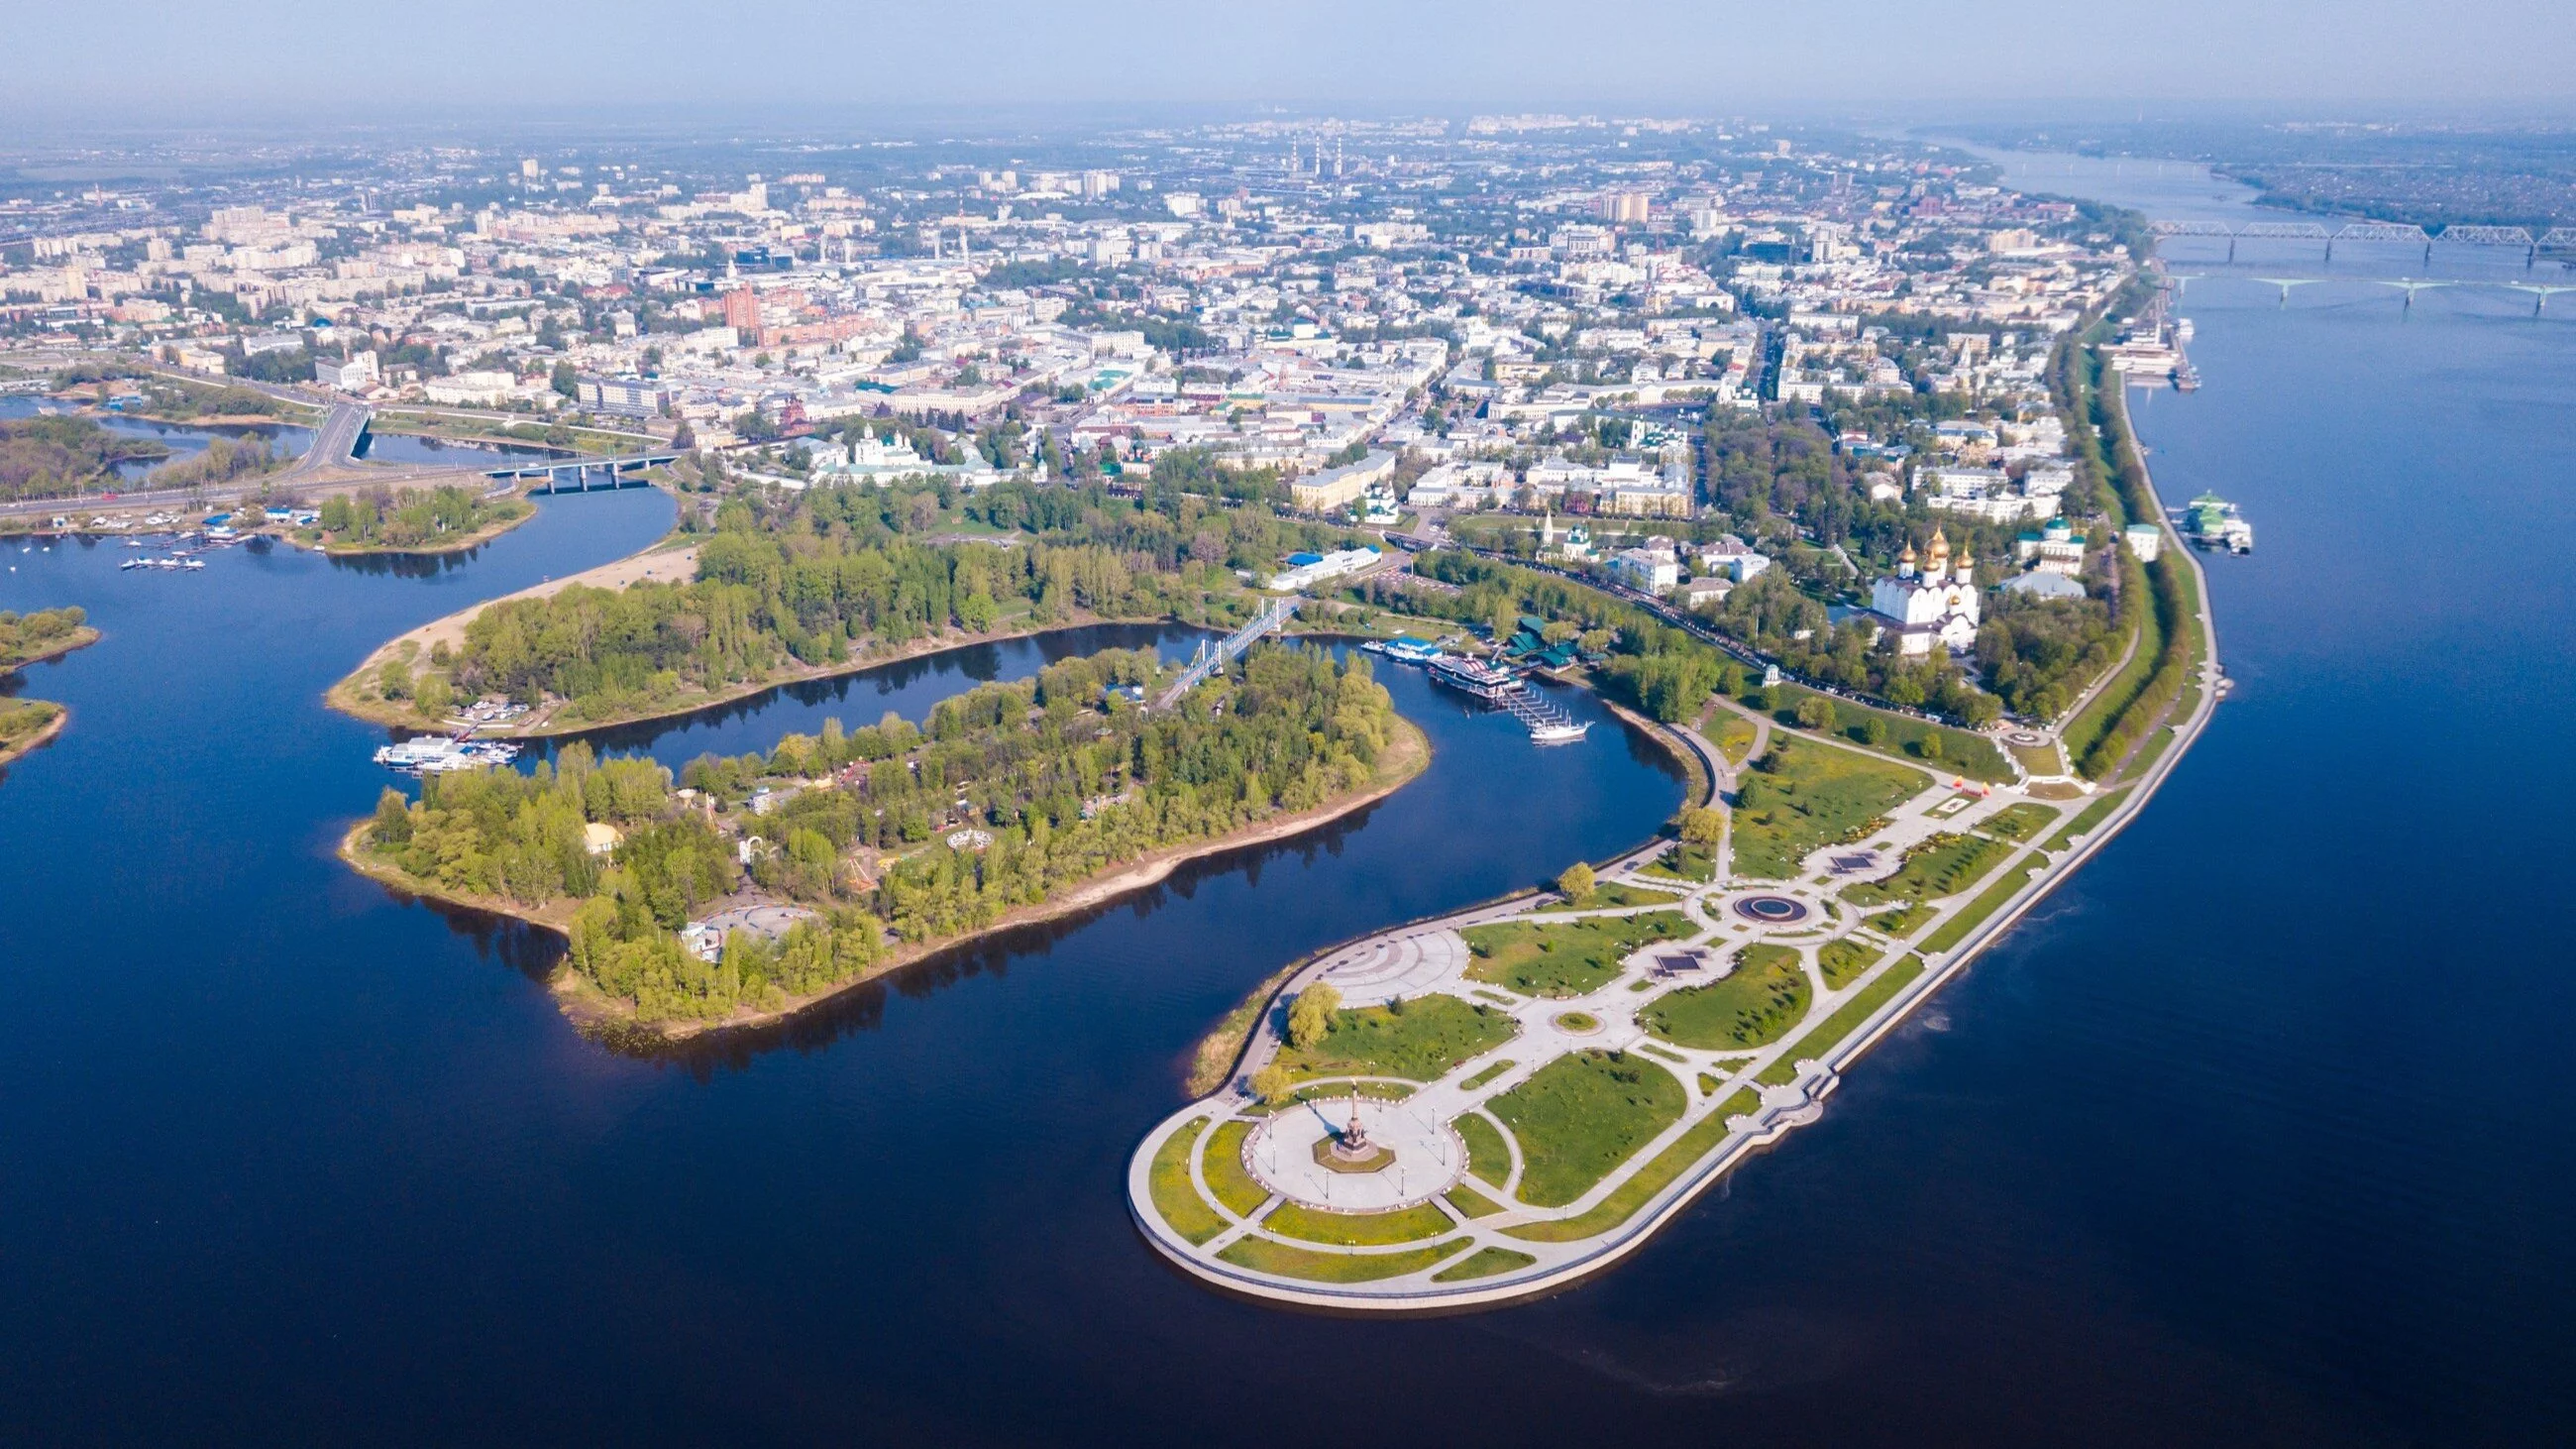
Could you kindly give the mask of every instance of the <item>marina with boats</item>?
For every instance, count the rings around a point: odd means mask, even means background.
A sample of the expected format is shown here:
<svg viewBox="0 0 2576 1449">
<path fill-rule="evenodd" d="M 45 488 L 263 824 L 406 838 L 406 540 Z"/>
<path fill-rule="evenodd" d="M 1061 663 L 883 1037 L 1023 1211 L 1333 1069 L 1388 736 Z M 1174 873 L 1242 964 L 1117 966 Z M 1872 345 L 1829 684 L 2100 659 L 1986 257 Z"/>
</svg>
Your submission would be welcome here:
<svg viewBox="0 0 2576 1449">
<path fill-rule="evenodd" d="M 1472 656 L 1450 654 L 1416 639 L 1367 642 L 1362 649 L 1402 663 L 1423 665 L 1433 682 L 1472 696 L 1509 713 L 1526 727 L 1533 742 L 1543 744 L 1570 743 L 1584 739 L 1592 725 L 1574 719 L 1567 711 L 1530 688 L 1520 674 L 1502 664 Z"/>
</svg>

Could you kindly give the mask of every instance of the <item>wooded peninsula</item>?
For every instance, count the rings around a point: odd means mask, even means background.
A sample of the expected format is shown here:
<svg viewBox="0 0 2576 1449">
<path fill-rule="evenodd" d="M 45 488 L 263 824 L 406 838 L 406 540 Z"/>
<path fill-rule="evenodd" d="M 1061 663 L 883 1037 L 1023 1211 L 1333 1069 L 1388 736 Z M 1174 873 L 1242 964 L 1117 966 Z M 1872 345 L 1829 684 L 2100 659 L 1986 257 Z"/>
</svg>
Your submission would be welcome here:
<svg viewBox="0 0 2576 1449">
<path fill-rule="evenodd" d="M 416 803 L 390 788 L 342 847 L 364 872 L 415 892 L 544 924 L 570 938 L 557 989 L 575 1014 L 653 1027 L 668 1036 L 776 1018 L 846 986 L 991 929 L 1071 912 L 1158 879 L 1185 858 L 1294 833 L 1387 794 L 1428 764 L 1428 740 L 1399 716 L 1362 655 L 1339 664 L 1320 649 L 1269 645 L 1168 708 L 1149 712 L 1129 692 L 1159 677 L 1153 653 L 1114 651 L 1056 662 L 1033 680 L 986 685 L 942 702 L 918 725 L 892 715 L 867 728 L 785 736 L 768 755 L 693 760 L 679 782 L 652 760 L 597 760 L 578 742 L 528 775 L 502 769 L 430 777 Z M 758 910 L 768 926 L 710 933 L 707 922 Z"/>
</svg>

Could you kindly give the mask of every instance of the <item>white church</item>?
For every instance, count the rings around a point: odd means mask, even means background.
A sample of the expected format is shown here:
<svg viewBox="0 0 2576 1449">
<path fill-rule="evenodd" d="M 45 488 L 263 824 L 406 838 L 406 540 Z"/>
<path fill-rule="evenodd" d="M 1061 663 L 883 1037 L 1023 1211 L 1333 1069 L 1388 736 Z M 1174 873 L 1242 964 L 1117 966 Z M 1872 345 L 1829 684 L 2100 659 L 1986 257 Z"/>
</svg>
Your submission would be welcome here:
<svg viewBox="0 0 2576 1449">
<path fill-rule="evenodd" d="M 1964 652 L 1973 646 L 1980 622 L 1980 602 L 1971 560 L 1962 559 L 1953 570 L 1947 537 L 1936 528 L 1925 567 L 1918 573 L 1917 556 L 1910 543 L 1900 555 L 1898 573 L 1873 584 L 1871 611 L 1898 634 L 1900 654 L 1910 656 L 1928 655 L 1936 642 L 1955 652 Z"/>
</svg>

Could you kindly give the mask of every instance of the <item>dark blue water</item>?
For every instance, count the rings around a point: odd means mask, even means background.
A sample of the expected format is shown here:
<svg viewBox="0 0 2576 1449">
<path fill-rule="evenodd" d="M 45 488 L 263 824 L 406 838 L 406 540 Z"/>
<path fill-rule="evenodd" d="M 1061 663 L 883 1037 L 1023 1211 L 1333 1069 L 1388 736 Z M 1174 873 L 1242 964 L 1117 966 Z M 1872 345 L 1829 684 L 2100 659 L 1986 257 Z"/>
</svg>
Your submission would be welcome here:
<svg viewBox="0 0 2576 1449">
<path fill-rule="evenodd" d="M 379 732 L 320 711 L 318 693 L 378 639 L 465 602 L 634 549 L 668 524 L 668 500 L 633 490 L 565 498 L 470 559 L 419 570 L 351 568 L 292 551 L 218 553 L 198 576 L 119 575 L 120 549 L 67 544 L 8 556 L 0 608 L 83 602 L 108 637 L 26 685 L 74 708 L 72 732 L 0 780 L 0 958 L 15 1006 L 0 1091 L 0 1439 L 270 1438 L 802 1438 L 821 1433 L 1002 1442 L 1107 1431 L 1132 1401 L 1172 1429 L 1219 1406 L 1197 1351 L 1294 1335 L 1331 1352 L 1349 1330 L 1215 1299 L 1168 1274 L 1129 1229 L 1118 1184 L 1132 1143 L 1177 1100 L 1181 1059 L 1202 1030 L 1278 964 L 1355 932 L 1500 893 L 1645 838 L 1681 797 L 1673 766 L 1607 718 L 1583 746 L 1536 750 L 1515 725 L 1391 668 L 1386 681 L 1436 743 L 1432 769 L 1395 797 L 1313 836 L 1191 866 L 1148 895 L 862 989 L 784 1028 L 649 1060 L 616 1055 L 573 1034 L 538 983 L 554 947 L 522 929 L 403 902 L 338 866 L 329 848 L 387 779 L 365 759 Z M 1122 626 L 966 651 L 775 696 L 766 719 L 781 728 L 907 710 L 1086 643 L 1185 645 L 1183 630 Z M 749 742 L 738 712 L 640 739 L 666 759 Z"/>
<path fill-rule="evenodd" d="M 0 1439 L 1204 1444 L 1226 1438 L 1381 1443 L 2529 1444 L 2561 1441 L 2576 1401 L 2573 1090 L 2556 1049 L 2576 1006 L 2559 927 L 2576 620 L 2568 605 L 2576 510 L 2559 457 L 2576 388 L 2576 327 L 2428 293 L 2403 320 L 2395 294 L 2194 284 L 2202 392 L 2141 397 L 2140 423 L 2169 498 L 2212 488 L 2246 505 L 2261 552 L 2210 563 L 2224 659 L 2241 685 L 2145 818 L 1852 1076 L 1820 1122 L 1749 1166 L 1622 1270 L 1544 1303 L 1465 1319 L 1367 1324 L 1285 1314 L 1212 1296 L 1154 1266 L 1119 1205 L 1127 1150 L 1176 1100 L 1179 1056 L 1250 983 L 1311 946 L 1507 887 L 1634 841 L 1674 804 L 1678 785 L 1615 730 L 1545 753 L 1394 669 L 1385 676 L 1439 750 L 1430 774 L 1360 818 L 1306 840 L 1189 870 L 1146 898 L 864 990 L 785 1029 L 652 1061 L 614 1055 L 569 1032 L 532 977 L 552 955 L 542 940 L 394 901 L 327 854 L 384 779 L 364 759 L 376 733 L 318 711 L 318 691 L 380 638 L 464 602 L 629 549 L 661 528 L 668 504 L 641 492 L 568 497 L 473 559 L 410 572 L 230 552 L 199 577 L 117 576 L 114 550 L 0 555 L 0 607 L 85 603 L 110 637 L 26 685 L 77 710 L 71 734 L 0 781 L 0 972 L 14 1029 L 0 1066 Z M 1035 666 L 1026 644 L 898 685 L 777 703 L 762 720 L 802 729 Z M 736 715 L 642 742 L 669 759 L 768 733 Z"/>
</svg>

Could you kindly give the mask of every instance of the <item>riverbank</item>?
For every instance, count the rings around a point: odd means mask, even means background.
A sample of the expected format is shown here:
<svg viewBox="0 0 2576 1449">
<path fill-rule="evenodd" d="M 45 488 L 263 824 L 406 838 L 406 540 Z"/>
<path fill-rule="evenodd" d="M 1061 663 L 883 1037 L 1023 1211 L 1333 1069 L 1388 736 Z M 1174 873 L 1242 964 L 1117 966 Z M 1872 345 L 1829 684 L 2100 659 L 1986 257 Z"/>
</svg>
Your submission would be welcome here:
<svg viewBox="0 0 2576 1449">
<path fill-rule="evenodd" d="M 1387 798 L 1426 770 L 1431 760 L 1429 738 L 1419 727 L 1397 715 L 1395 739 L 1379 759 L 1375 778 L 1367 787 L 1309 810 L 1281 816 L 1219 837 L 1149 853 L 1100 874 L 1045 902 L 1016 908 L 975 930 L 897 948 L 855 976 L 764 1009 L 743 1008 L 720 1020 L 639 1021 L 629 1005 L 600 991 L 566 966 L 559 965 L 547 984 L 564 1013 L 584 1029 L 644 1033 L 666 1042 L 680 1042 L 703 1034 L 773 1025 L 891 973 L 995 935 L 1085 912 L 1159 883 L 1192 860 L 1292 838 Z M 565 936 L 580 900 L 567 897 L 533 906 L 501 898 L 464 894 L 418 878 L 369 853 L 362 844 L 372 822 L 362 819 L 343 834 L 336 853 L 359 873 L 414 896 L 527 922 Z"/>
<path fill-rule="evenodd" d="M 5 734 L 5 725 L 10 715 L 32 708 L 47 708 L 53 711 L 51 717 L 26 737 L 14 740 L 0 738 L 0 767 L 4 767 L 48 744 L 64 732 L 72 715 L 69 708 L 53 701 L 37 700 L 0 701 L 0 732 Z"/>
<path fill-rule="evenodd" d="M 499 506 L 515 507 L 516 511 L 494 517 L 478 528 L 431 543 L 407 546 L 338 543 L 324 540 L 320 551 L 331 557 L 408 556 L 430 557 L 464 552 L 482 545 L 527 523 L 536 515 L 536 506 L 523 499 L 512 499 Z"/>
<path fill-rule="evenodd" d="M 896 646 L 877 645 L 830 664 L 792 664 L 764 677 L 602 716 L 564 717 L 567 701 L 553 700 L 539 706 L 517 723 L 477 731 L 487 738 L 545 739 L 685 716 L 790 685 L 827 680 L 969 645 L 999 643 L 1110 623 L 1158 622 L 1154 620 L 1110 618 L 1075 608 L 1056 623 L 1012 628 L 1010 620 L 983 634 L 950 629 Z M 453 652 L 461 650 L 467 625 L 487 607 L 514 599 L 543 597 L 575 584 L 614 590 L 644 581 L 685 583 L 694 580 L 697 544 L 667 540 L 652 550 L 463 609 L 385 642 L 325 694 L 326 705 L 340 713 L 384 726 L 417 729 L 435 727 L 405 701 L 387 701 L 377 688 L 381 672 L 388 659 L 416 668 L 442 642 Z M 1188 623 L 1166 614 L 1158 620 Z"/>
</svg>

